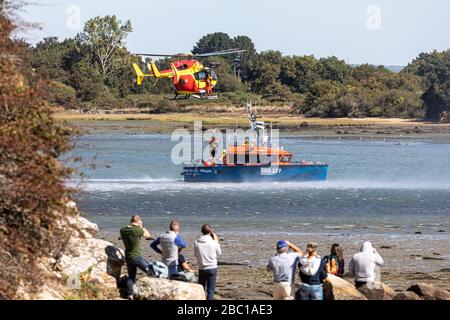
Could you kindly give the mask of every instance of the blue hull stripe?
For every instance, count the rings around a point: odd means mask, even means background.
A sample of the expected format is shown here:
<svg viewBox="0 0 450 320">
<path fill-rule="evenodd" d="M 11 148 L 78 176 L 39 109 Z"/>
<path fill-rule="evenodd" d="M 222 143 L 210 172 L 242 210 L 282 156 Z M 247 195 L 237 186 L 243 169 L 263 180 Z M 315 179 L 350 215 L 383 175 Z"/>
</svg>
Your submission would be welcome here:
<svg viewBox="0 0 450 320">
<path fill-rule="evenodd" d="M 326 181 L 328 172 L 328 165 L 309 165 L 291 164 L 293 165 L 273 166 L 226 166 L 218 165 L 214 167 L 199 166 L 185 165 L 182 173 L 185 182 L 257 182 L 264 181 L 271 182 L 294 181 Z"/>
</svg>

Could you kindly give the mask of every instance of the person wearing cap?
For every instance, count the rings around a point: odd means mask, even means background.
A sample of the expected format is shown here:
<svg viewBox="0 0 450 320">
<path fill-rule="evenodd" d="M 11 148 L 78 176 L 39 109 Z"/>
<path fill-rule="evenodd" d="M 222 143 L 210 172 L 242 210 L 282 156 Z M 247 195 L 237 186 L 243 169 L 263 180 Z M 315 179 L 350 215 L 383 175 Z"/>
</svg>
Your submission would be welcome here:
<svg viewBox="0 0 450 320">
<path fill-rule="evenodd" d="M 273 298 L 276 300 L 292 300 L 292 288 L 295 278 L 296 267 L 299 262 L 303 252 L 299 248 L 288 241 L 282 240 L 277 242 L 276 247 L 277 253 L 269 261 L 267 268 L 268 271 L 272 271 L 274 275 L 274 281 Z M 290 248 L 293 252 L 289 252 Z"/>
<path fill-rule="evenodd" d="M 301 257 L 298 265 L 300 270 L 299 273 L 302 284 L 301 283 L 300 289 L 296 293 L 296 299 L 301 300 L 323 300 L 323 283 L 327 276 L 324 262 L 317 253 L 317 244 L 312 242 L 307 244 L 306 254 L 302 257 Z"/>
</svg>

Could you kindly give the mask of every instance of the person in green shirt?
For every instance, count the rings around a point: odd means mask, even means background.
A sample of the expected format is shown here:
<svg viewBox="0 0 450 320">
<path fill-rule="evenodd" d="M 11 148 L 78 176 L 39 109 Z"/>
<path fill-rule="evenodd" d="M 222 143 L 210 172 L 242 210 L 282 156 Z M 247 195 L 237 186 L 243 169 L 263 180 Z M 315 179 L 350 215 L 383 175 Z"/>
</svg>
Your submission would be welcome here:
<svg viewBox="0 0 450 320">
<path fill-rule="evenodd" d="M 141 254 L 141 238 L 143 237 L 147 240 L 151 240 L 151 236 L 148 230 L 144 228 L 142 220 L 139 215 L 133 215 L 131 219 L 130 224 L 124 227 L 120 231 L 120 235 L 125 247 L 125 259 L 128 273 L 127 288 L 127 299 L 133 299 L 133 287 L 136 279 L 137 269 L 138 268 L 147 273 L 149 262 L 144 259 Z"/>
</svg>

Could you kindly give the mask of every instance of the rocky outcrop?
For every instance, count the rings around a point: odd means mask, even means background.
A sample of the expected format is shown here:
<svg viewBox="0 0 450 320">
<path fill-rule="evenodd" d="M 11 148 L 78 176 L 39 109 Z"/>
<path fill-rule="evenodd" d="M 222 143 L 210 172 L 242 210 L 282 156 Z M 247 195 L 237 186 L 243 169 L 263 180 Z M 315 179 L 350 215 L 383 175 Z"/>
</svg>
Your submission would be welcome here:
<svg viewBox="0 0 450 320">
<path fill-rule="evenodd" d="M 339 277 L 329 274 L 325 283 L 324 281 L 324 299 L 327 300 L 368 300 L 362 293 L 357 290 L 353 284 Z"/>
<path fill-rule="evenodd" d="M 77 286 L 78 281 L 82 281 L 109 288 L 117 288 L 116 278 L 107 273 L 108 269 L 107 267 L 109 258 L 105 248 L 113 247 L 112 243 L 103 240 L 92 238 L 71 238 L 68 243 L 55 269 L 65 279 L 67 279 L 69 287 Z"/>
<path fill-rule="evenodd" d="M 423 299 L 426 300 L 450 300 L 450 293 L 446 290 L 435 288 L 434 286 L 423 283 L 419 283 L 414 285 L 407 289 L 407 291 L 412 292 L 413 292 Z"/>
<path fill-rule="evenodd" d="M 391 300 L 395 297 L 397 293 L 391 288 L 383 283 L 378 283 L 371 287 L 365 285 L 356 289 L 360 292 L 369 300 Z"/>
<path fill-rule="evenodd" d="M 422 300 L 420 296 L 411 291 L 404 291 L 406 292 L 401 292 L 395 295 L 393 299 L 394 300 Z"/>
<path fill-rule="evenodd" d="M 79 216 L 68 219 L 68 223 L 76 228 L 77 231 L 71 234 L 61 251 L 59 258 L 55 263 L 54 270 L 56 275 L 61 279 L 66 281 L 67 287 L 75 289 L 79 287 L 81 283 L 89 283 L 104 288 L 113 289 L 117 289 L 117 281 L 120 276 L 122 267 L 124 263 L 124 255 L 123 250 L 117 248 L 110 242 L 95 238 L 98 231 L 98 226 L 85 218 Z"/>
<path fill-rule="evenodd" d="M 206 300 L 204 288 L 199 284 L 155 278 L 144 277 L 137 280 L 134 286 L 134 299 L 139 300 Z"/>
<path fill-rule="evenodd" d="M 78 217 L 69 219 L 69 223 L 74 225 L 74 226 L 78 227 L 79 231 L 78 230 L 79 234 L 75 236 L 81 238 L 86 238 L 95 237 L 99 230 L 97 224 L 91 222 L 85 218 L 80 216 Z"/>
<path fill-rule="evenodd" d="M 58 258 L 46 260 L 41 264 L 49 266 L 54 265 L 50 272 L 63 281 L 55 282 L 42 288 L 36 297 L 28 297 L 30 298 L 50 300 L 71 297 L 80 298 L 91 297 L 91 295 L 78 295 L 78 290 L 84 287 L 105 292 L 114 292 L 113 298 L 119 297 L 118 285 L 127 277 L 123 275 L 125 260 L 123 250 L 116 247 L 110 242 L 95 238 L 98 229 L 97 225 L 82 217 L 70 218 L 68 222 L 78 230 L 72 234 L 64 245 Z M 205 300 L 205 295 L 203 287 L 197 284 L 151 278 L 143 276 L 135 282 L 135 298 L 142 300 Z M 106 297 L 102 293 L 100 297 Z"/>
</svg>

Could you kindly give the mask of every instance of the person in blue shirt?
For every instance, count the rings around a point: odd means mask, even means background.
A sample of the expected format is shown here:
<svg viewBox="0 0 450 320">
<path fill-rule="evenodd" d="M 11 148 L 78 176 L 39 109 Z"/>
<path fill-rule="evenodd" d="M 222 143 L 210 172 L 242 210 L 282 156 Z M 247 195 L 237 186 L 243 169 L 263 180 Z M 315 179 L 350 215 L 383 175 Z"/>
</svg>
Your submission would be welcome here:
<svg viewBox="0 0 450 320">
<path fill-rule="evenodd" d="M 298 247 L 288 241 L 281 240 L 276 243 L 276 254 L 269 261 L 267 268 L 268 271 L 272 271 L 274 276 L 274 281 L 273 298 L 276 300 L 292 300 L 292 289 L 295 279 L 295 273 L 298 262 L 299 263 L 302 252 Z M 289 252 L 290 248 L 293 252 Z"/>
<path fill-rule="evenodd" d="M 169 271 L 169 277 L 177 273 L 178 271 L 179 248 L 183 249 L 186 248 L 186 244 L 182 237 L 179 233 L 180 233 L 180 225 L 179 221 L 174 220 L 170 222 L 169 231 L 163 234 L 151 243 L 151 248 L 156 252 L 162 255 L 162 262 L 168 267 Z"/>
</svg>

